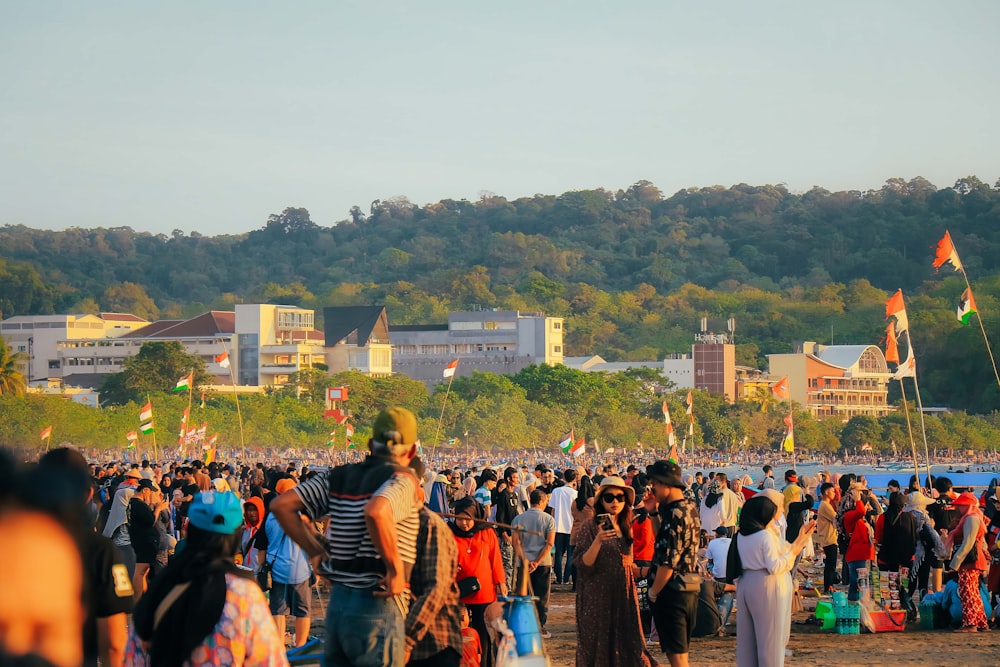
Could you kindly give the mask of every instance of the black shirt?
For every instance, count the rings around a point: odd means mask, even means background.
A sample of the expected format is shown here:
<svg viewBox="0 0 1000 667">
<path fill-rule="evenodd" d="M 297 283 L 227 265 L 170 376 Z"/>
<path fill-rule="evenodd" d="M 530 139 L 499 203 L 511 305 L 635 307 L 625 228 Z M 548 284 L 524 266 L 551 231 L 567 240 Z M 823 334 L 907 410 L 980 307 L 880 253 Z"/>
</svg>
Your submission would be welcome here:
<svg viewBox="0 0 1000 667">
<path fill-rule="evenodd" d="M 130 577 L 122 554 L 109 538 L 87 531 L 81 537 L 84 560 L 84 589 L 85 607 L 87 615 L 83 627 L 83 645 L 85 664 L 96 665 L 98 656 L 97 619 L 110 617 L 120 613 L 130 614 L 133 609 L 133 590 Z"/>
<path fill-rule="evenodd" d="M 514 518 L 519 514 L 519 506 L 517 494 L 508 489 L 505 489 L 498 494 L 496 508 L 496 522 L 506 524 L 510 524 Z M 510 534 L 510 529 L 498 528 L 498 532 L 502 534 Z"/>
</svg>

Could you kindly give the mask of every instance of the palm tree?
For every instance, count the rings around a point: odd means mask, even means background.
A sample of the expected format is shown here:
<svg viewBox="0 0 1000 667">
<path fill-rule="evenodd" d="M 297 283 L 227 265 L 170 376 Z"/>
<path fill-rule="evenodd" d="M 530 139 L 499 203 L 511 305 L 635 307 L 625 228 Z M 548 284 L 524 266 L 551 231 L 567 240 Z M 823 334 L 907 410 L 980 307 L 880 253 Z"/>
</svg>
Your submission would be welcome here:
<svg viewBox="0 0 1000 667">
<path fill-rule="evenodd" d="M 25 394 L 26 388 L 26 381 L 24 376 L 19 369 L 19 364 L 22 360 L 24 356 L 19 353 L 11 354 L 9 349 L 2 337 L 0 337 L 0 394 L 11 394 L 17 396 L 21 396 Z"/>
</svg>

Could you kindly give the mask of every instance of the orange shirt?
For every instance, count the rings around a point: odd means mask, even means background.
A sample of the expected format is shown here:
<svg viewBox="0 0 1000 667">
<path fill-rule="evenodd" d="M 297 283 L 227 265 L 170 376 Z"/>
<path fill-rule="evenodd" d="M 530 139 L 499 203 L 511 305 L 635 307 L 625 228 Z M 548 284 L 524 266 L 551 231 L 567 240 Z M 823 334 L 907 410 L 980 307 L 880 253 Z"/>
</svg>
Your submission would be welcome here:
<svg viewBox="0 0 1000 667">
<path fill-rule="evenodd" d="M 455 579 L 459 580 L 476 575 L 480 584 L 480 590 L 460 600 L 464 604 L 487 604 L 497 600 L 495 585 L 505 580 L 505 573 L 500 552 L 498 539 L 494 530 L 489 528 L 474 532 L 470 538 L 454 535 L 458 546 L 458 571 Z"/>
</svg>

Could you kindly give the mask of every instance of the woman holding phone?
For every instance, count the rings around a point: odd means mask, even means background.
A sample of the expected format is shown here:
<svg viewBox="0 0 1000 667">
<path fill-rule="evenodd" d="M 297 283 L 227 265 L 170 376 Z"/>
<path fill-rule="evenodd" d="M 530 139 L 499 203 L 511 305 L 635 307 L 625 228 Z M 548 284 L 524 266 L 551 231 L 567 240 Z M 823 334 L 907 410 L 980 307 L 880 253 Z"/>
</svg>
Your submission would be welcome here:
<svg viewBox="0 0 1000 667">
<path fill-rule="evenodd" d="M 595 517 L 584 521 L 579 530 L 573 561 L 578 575 L 576 613 L 577 627 L 588 629 L 578 635 L 576 667 L 620 667 L 653 666 L 659 664 L 646 649 L 640 625 L 632 550 L 632 508 L 635 502 L 635 490 L 620 477 L 612 476 L 604 479 L 595 496 Z"/>
</svg>

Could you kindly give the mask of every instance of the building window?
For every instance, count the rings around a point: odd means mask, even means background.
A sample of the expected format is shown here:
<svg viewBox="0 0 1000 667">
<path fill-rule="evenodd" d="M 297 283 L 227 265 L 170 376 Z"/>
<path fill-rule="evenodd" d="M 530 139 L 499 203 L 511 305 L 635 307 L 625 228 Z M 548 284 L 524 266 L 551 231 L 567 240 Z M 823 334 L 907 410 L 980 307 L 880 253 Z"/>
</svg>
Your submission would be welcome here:
<svg viewBox="0 0 1000 667">
<path fill-rule="evenodd" d="M 554 322 L 553 325 L 553 329 L 554 329 L 558 330 L 562 328 L 562 323 L 560 322 Z"/>
<path fill-rule="evenodd" d="M 553 347 L 553 352 L 557 354 L 561 354 L 562 352 L 562 347 L 557 345 Z"/>
</svg>

